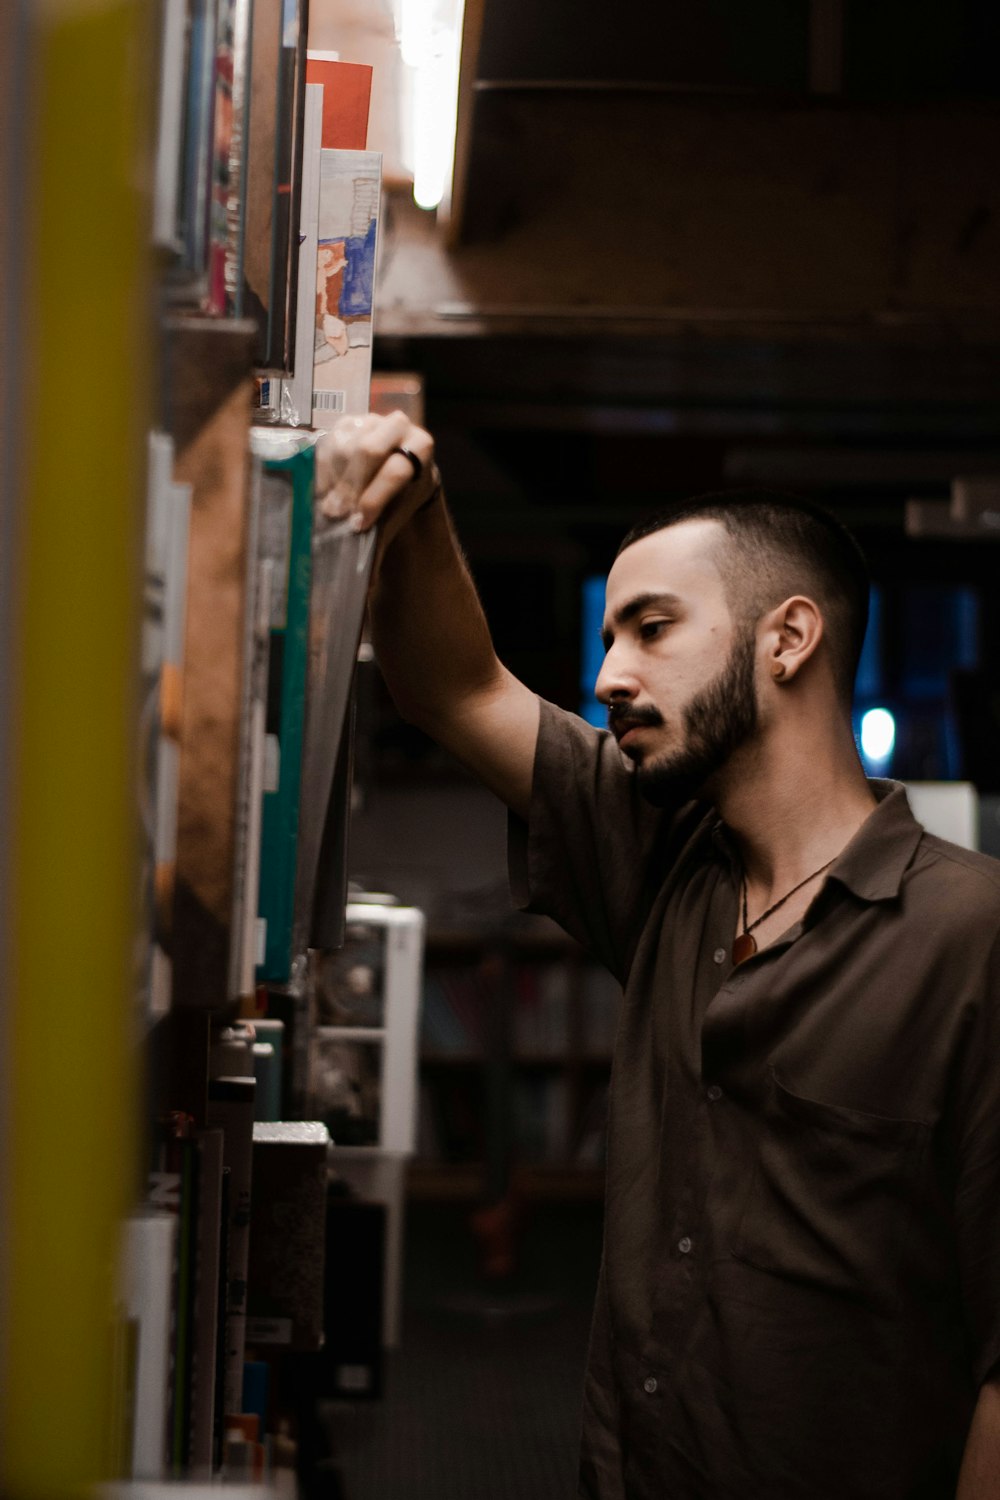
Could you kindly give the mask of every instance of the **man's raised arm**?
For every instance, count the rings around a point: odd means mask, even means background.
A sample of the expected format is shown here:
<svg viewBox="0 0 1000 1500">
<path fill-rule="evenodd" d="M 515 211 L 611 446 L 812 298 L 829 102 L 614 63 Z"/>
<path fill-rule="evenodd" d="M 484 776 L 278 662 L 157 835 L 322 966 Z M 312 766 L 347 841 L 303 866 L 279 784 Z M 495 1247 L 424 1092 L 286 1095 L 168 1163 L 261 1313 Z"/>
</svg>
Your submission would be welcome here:
<svg viewBox="0 0 1000 1500">
<path fill-rule="evenodd" d="M 344 418 L 317 446 L 317 497 L 324 513 L 335 518 L 355 514 L 360 530 L 379 523 L 379 546 L 370 594 L 373 639 L 378 662 L 399 712 L 454 754 L 519 815 L 527 816 L 539 717 L 538 698 L 502 666 L 495 653 L 486 620 L 446 511 L 430 435 L 397 412 L 387 417 Z"/>
</svg>

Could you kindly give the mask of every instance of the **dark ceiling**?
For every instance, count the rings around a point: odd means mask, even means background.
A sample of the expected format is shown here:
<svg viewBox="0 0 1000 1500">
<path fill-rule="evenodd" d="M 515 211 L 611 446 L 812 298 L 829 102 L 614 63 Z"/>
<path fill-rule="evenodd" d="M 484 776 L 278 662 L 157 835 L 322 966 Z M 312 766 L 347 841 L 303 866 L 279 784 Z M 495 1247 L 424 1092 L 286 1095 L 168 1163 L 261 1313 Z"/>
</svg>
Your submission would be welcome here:
<svg viewBox="0 0 1000 1500">
<path fill-rule="evenodd" d="M 1000 145 L 1000 4 L 993 0 L 668 0 L 617 10 L 595 0 L 483 0 L 481 41 L 467 115 L 466 200 L 449 270 L 466 298 L 464 323 L 428 304 L 378 343 L 380 367 L 421 370 L 453 497 L 480 560 L 491 545 L 574 545 L 580 566 L 594 566 L 637 512 L 668 496 L 742 484 L 768 484 L 814 494 L 860 528 L 889 572 L 900 562 L 905 501 L 946 495 L 952 477 L 1000 469 L 1000 206 L 994 146 Z M 434 264 L 427 254 L 409 256 L 401 233 L 396 267 L 415 266 L 420 274 L 398 282 L 399 305 L 418 302 Z M 905 567 L 942 566 L 949 549 L 910 541 Z"/>
<path fill-rule="evenodd" d="M 477 74 L 481 86 L 572 83 L 652 85 L 675 89 L 807 92 L 817 87 L 818 70 L 840 61 L 840 87 L 835 90 L 848 99 L 870 100 L 929 97 L 1000 97 L 1000 9 L 993 0 L 768 0 L 664 0 L 617 9 L 594 0 L 487 0 Z"/>
</svg>

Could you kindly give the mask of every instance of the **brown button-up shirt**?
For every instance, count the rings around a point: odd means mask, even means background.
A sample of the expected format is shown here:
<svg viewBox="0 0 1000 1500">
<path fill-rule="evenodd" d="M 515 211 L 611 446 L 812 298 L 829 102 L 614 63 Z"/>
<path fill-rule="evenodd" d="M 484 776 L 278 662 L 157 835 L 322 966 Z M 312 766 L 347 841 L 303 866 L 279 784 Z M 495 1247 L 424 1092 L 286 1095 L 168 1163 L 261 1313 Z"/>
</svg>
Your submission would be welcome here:
<svg viewBox="0 0 1000 1500">
<path fill-rule="evenodd" d="M 879 804 L 831 868 L 803 920 L 736 971 L 729 955 L 737 922 L 738 870 L 717 813 L 702 803 L 661 811 L 644 802 L 611 737 L 543 703 L 529 826 L 512 819 L 511 868 L 515 900 L 552 916 L 593 951 L 624 984 L 624 998 L 612 1074 L 604 1250 L 585 1391 L 580 1494 L 596 1500 L 937 1500 L 952 1496 L 977 1389 L 1000 1362 L 1000 864 L 927 835 L 913 819 L 902 787 L 875 782 Z"/>
</svg>

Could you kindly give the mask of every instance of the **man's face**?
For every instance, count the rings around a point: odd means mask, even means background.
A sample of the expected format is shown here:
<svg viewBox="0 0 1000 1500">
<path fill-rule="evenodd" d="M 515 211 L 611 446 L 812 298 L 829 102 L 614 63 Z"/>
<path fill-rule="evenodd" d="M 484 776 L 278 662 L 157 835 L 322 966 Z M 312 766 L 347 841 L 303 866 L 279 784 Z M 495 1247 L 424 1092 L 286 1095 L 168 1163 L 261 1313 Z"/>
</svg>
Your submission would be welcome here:
<svg viewBox="0 0 1000 1500">
<path fill-rule="evenodd" d="M 659 804 L 698 794 L 735 751 L 754 737 L 758 723 L 755 677 L 755 633 L 752 626 L 734 623 L 714 555 L 726 534 L 718 521 L 692 519 L 662 530 L 631 545 L 616 560 L 608 579 L 603 633 L 607 652 L 595 689 L 599 699 L 609 707 L 609 725 L 625 755 L 635 762 L 640 788 L 649 801 Z"/>
</svg>

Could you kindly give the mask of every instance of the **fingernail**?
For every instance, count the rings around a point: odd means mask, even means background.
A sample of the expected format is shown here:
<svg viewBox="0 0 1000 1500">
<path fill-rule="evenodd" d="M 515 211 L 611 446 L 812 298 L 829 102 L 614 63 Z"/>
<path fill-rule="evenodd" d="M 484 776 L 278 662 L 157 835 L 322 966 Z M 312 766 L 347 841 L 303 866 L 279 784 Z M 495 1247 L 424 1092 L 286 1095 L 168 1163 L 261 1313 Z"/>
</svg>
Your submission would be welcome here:
<svg viewBox="0 0 1000 1500">
<path fill-rule="evenodd" d="M 361 512 L 357 511 L 352 514 L 350 521 L 350 529 L 356 533 L 360 532 L 364 526 L 364 517 Z"/>
</svg>

